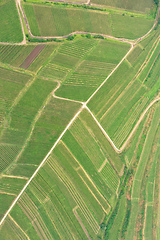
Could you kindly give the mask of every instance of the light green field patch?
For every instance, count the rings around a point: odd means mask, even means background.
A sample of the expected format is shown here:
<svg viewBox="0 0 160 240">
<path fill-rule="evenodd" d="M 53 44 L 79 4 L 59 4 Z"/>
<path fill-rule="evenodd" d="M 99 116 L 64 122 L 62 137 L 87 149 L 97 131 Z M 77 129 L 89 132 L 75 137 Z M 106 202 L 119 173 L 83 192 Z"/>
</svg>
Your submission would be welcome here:
<svg viewBox="0 0 160 240">
<path fill-rule="evenodd" d="M 16 195 L 21 191 L 27 180 L 25 179 L 10 177 L 2 177 L 0 181 L 0 192 L 3 192 L 7 194 L 11 194 Z"/>
<path fill-rule="evenodd" d="M 20 149 L 20 147 L 13 144 L 0 144 L 0 150 L 1 154 L 0 155 L 1 159 L 0 168 L 0 172 L 2 172 L 15 158 L 17 156 Z"/>
<path fill-rule="evenodd" d="M 138 1 L 140 0 L 134 0 L 134 3 L 132 0 L 126 1 L 128 0 L 91 0 L 92 3 L 100 5 L 104 5 L 109 7 L 120 8 L 131 10 L 139 11 L 141 12 L 145 12 L 152 7 L 153 3 L 153 1 L 151 0 L 144 0 Z"/>
<path fill-rule="evenodd" d="M 66 77 L 70 70 L 68 68 L 64 67 L 54 64 L 49 63 L 46 67 L 42 69 L 43 70 L 39 72 L 39 75 L 44 77 L 47 78 L 52 78 L 53 80 L 57 80 L 64 81 L 62 80 Z"/>
<path fill-rule="evenodd" d="M 19 226 L 11 217 L 7 217 L 5 222 L 3 228 L 1 228 L 0 234 L 0 238 L 3 240 L 8 239 L 6 238 L 10 239 L 10 238 L 14 240 L 15 240 L 19 238 L 26 240 L 28 239 L 28 237 Z"/>
<path fill-rule="evenodd" d="M 23 40 L 22 29 L 21 31 L 21 26 L 18 13 L 15 2 L 14 0 L 8 0 L 2 3 L 4 3 L 5 4 L 1 5 L 0 6 L 0 42 L 12 42 L 10 43 L 20 42 Z"/>
<path fill-rule="evenodd" d="M 60 53 L 57 53 L 52 59 L 50 62 L 51 63 L 53 63 L 67 68 L 71 68 L 72 69 L 76 64 L 79 60 L 78 58 L 71 56 Z"/>
<path fill-rule="evenodd" d="M 2 193 L 0 193 L 0 219 L 2 219 L 2 217 L 3 217 L 5 213 L 8 209 L 15 198 L 17 196 L 13 195 L 10 195 Z"/>
<path fill-rule="evenodd" d="M 115 37 L 119 37 L 131 39 L 135 39 L 140 37 L 144 35 L 150 30 L 153 25 L 154 21 L 149 19 L 132 17 L 119 15 L 120 14 L 113 14 L 111 16 L 113 27 L 113 34 Z"/>
</svg>

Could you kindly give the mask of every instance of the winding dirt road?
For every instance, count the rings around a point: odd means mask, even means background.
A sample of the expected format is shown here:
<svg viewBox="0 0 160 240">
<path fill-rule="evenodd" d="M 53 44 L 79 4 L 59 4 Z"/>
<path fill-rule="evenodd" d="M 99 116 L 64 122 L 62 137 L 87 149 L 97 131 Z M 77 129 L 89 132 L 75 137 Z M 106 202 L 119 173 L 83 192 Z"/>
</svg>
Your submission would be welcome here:
<svg viewBox="0 0 160 240">
<path fill-rule="evenodd" d="M 21 5 L 21 0 L 17 0 L 18 3 L 23 17 L 25 23 L 28 31 L 31 38 L 44 39 L 63 39 L 67 38 L 76 34 L 86 34 L 84 35 L 91 34 L 92 36 L 99 35 L 100 35 L 106 38 L 108 38 L 119 41 L 127 43 L 132 45 L 133 43 L 136 44 L 144 38 L 153 30 L 157 23 L 160 9 L 160 6 L 158 9 L 156 18 L 154 23 L 151 29 L 143 36 L 139 38 L 133 40 L 122 38 L 118 38 L 108 35 L 98 33 L 94 33 L 79 31 L 73 32 L 67 35 L 63 36 L 47 36 L 43 37 L 35 36 L 31 33 L 30 27 L 26 17 L 23 9 Z"/>
</svg>

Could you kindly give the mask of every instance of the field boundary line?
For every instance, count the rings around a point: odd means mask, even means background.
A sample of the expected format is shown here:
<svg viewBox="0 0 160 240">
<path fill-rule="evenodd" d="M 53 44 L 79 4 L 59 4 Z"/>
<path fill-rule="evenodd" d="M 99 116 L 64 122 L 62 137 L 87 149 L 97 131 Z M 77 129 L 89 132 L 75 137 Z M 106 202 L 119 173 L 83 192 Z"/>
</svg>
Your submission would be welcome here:
<svg viewBox="0 0 160 240">
<path fill-rule="evenodd" d="M 115 71 L 120 65 L 132 50 L 134 46 L 132 43 L 130 50 L 127 53 L 122 59 L 119 63 L 109 75 L 97 89 L 90 97 L 81 107 L 68 124 L 64 130 L 58 138 L 50 150 L 40 164 L 36 170 L 28 181 L 23 188 L 11 205 L 8 210 L 7 210 L 5 214 L 0 222 L 0 226 L 1 226 L 5 219 L 12 209 L 23 193 L 28 186 L 39 170 L 43 165 L 47 159 L 50 154 L 51 154 L 53 150 L 59 142 L 63 136 L 72 124 L 74 121 L 82 111 L 85 108 L 89 109 L 86 105 L 90 100 L 98 91 L 104 84 L 108 79 Z M 112 141 L 107 134 L 105 135 L 108 136 L 107 140 L 108 139 L 110 139 L 110 141 L 115 148 L 113 148 L 119 151 L 119 153 L 120 153 L 119 149 L 117 149 L 113 142 Z M 160 100 L 160 96 L 159 98 L 155 101 Z M 125 145 L 121 146 L 124 147 L 125 147 Z M 154 102 L 153 102 L 151 106 L 152 106 Z M 95 118 L 97 122 L 98 122 L 96 118 Z M 92 115 L 94 116 L 93 113 Z"/>
<path fill-rule="evenodd" d="M 26 177 L 17 176 L 11 175 L 2 175 L 2 177 L 10 178 L 23 179 L 28 180 L 28 178 Z"/>
<path fill-rule="evenodd" d="M 106 158 L 98 170 L 98 172 L 101 172 L 103 168 L 104 168 L 107 162 L 109 162 L 107 158 Z"/>
<path fill-rule="evenodd" d="M 29 240 L 31 239 L 28 237 L 28 236 L 19 225 L 11 216 L 9 213 L 8 216 L 15 224 L 24 234 L 27 238 Z"/>
<path fill-rule="evenodd" d="M 99 90 L 105 83 L 110 77 L 117 69 L 125 59 L 130 53 L 134 47 L 133 43 L 131 46 L 131 47 L 124 57 L 122 59 L 112 71 L 107 77 L 100 85 L 96 90 L 88 99 L 85 103 L 86 106 L 88 103 Z"/>
<path fill-rule="evenodd" d="M 73 210 L 73 212 L 76 218 L 83 230 L 89 240 L 91 240 L 90 236 L 89 236 L 88 232 L 83 223 L 76 210 L 77 209 L 80 207 L 76 206 Z"/>
<path fill-rule="evenodd" d="M 55 93 L 61 86 L 60 82 L 58 81 L 57 80 L 58 86 L 53 90 L 52 95 L 53 97 L 57 99 L 68 101 L 79 103 L 83 105 L 85 103 L 77 100 L 75 100 L 61 97 L 55 95 Z"/>
<path fill-rule="evenodd" d="M 1 191 L 0 190 L 0 194 L 10 195 L 13 196 L 17 196 L 17 195 L 13 193 L 9 193 Z"/>
<path fill-rule="evenodd" d="M 13 202 L 5 214 L 0 222 L 0 224 L 1 226 L 7 216 L 10 212 L 14 206 L 21 196 L 28 186 L 39 170 L 43 165 L 47 159 L 61 139 L 66 132 L 77 117 L 81 112 L 84 107 L 82 106 L 79 110 L 74 116 L 72 119 L 61 134 L 50 150 L 43 160 L 38 167 L 31 177 L 25 185 L 19 194 Z"/>
<path fill-rule="evenodd" d="M 108 206 L 111 210 L 111 207 L 108 201 L 104 197 L 98 189 L 97 187 L 92 180 L 83 167 L 75 157 L 70 150 L 62 140 L 61 141 L 61 142 L 67 150 L 75 160 L 78 164 L 80 168 L 81 168 L 88 179 L 91 183 L 98 193 L 104 200 L 108 205 Z M 77 174 L 79 175 L 78 172 Z"/>
<path fill-rule="evenodd" d="M 155 103 L 159 101 L 160 101 L 160 97 L 156 97 L 148 106 L 143 112 L 140 117 L 136 124 L 132 130 L 128 137 L 120 149 L 117 148 L 112 140 L 101 125 L 96 118 L 89 108 L 86 105 L 86 104 L 83 105 L 89 112 L 93 118 L 96 122 L 98 126 L 99 126 L 103 133 L 109 141 L 112 146 L 117 153 L 121 153 L 124 149 L 130 140 L 132 136 L 136 130 L 143 119 L 143 118 L 147 112 L 153 105 Z"/>
<path fill-rule="evenodd" d="M 80 174 L 78 173 L 79 176 L 85 185 L 87 187 L 89 191 L 95 199 L 99 205 L 100 205 L 104 212 L 108 215 L 109 214 L 106 210 L 102 205 L 96 196 L 88 185 Z M 108 205 L 108 202 L 107 203 Z"/>
<path fill-rule="evenodd" d="M 14 0 L 16 1 L 16 5 L 19 17 L 21 25 L 22 32 L 23 36 L 23 41 L 17 45 L 25 45 L 26 43 L 26 38 L 23 24 L 20 12 L 20 8 L 21 8 L 20 4 L 20 0 Z"/>
</svg>

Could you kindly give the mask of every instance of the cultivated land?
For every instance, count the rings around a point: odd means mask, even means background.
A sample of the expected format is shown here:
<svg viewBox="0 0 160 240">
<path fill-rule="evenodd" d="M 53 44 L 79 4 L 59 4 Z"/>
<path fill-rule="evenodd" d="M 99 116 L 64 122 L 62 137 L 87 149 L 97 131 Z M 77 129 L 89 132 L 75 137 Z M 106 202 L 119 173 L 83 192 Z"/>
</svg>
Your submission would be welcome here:
<svg viewBox="0 0 160 240">
<path fill-rule="evenodd" d="M 160 26 L 156 27 L 145 39 L 133 44 L 115 40 L 81 37 L 77 37 L 73 40 L 56 43 L 31 43 L 23 45 L 0 45 L 0 82 L 2 90 L 0 103 L 0 150 L 1 154 L 0 171 L 0 239 L 116 239 L 159 239 L 160 199 L 159 173 L 160 155 L 160 56 Z M 117 14 L 111 14 L 109 19 L 122 16 Z M 121 32 L 122 25 L 117 23 L 117 31 Z M 144 5 L 142 0 L 143 7 L 149 6 L 149 1 Z M 126 28 L 123 34 L 127 36 Z M 41 14 L 47 14 L 41 10 Z M 117 22 L 122 21 L 118 18 Z"/>
<path fill-rule="evenodd" d="M 23 38 L 22 29 L 21 31 L 21 26 L 17 10 L 16 4 L 14 0 L 2 0 L 0 4 L 0 33 L 1 31 L 0 38 L 0 42 L 22 42 Z"/>
<path fill-rule="evenodd" d="M 149 12 L 149 10 L 153 7 L 154 3 L 154 1 L 152 0 L 140 0 L 142 1 L 137 0 L 131 1 L 133 0 L 91 0 L 91 3 L 99 5 L 107 6 L 108 7 L 121 8 L 129 10 L 144 12 Z"/>
<path fill-rule="evenodd" d="M 43 4 L 40 5 L 28 3 L 24 3 L 23 6 L 31 31 L 34 36 L 62 36 L 67 35 L 73 32 L 88 32 L 100 34 L 108 35 L 116 37 L 122 37 L 130 39 L 135 39 L 147 33 L 152 26 L 153 22 L 152 18 L 148 19 L 144 16 L 132 17 L 132 14 L 122 14 L 122 12 L 114 13 L 91 10 L 71 8 L 47 6 Z"/>
</svg>

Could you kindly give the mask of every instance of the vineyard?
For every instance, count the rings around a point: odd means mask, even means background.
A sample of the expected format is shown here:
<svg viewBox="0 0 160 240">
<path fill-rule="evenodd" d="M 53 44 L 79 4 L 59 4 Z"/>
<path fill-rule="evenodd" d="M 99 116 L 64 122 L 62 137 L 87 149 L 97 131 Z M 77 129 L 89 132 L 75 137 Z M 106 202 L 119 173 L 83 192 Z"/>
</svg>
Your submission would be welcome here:
<svg viewBox="0 0 160 240">
<path fill-rule="evenodd" d="M 92 0 L 87 3 L 83 0 L 77 1 L 83 4 L 60 2 L 39 2 L 35 0 L 28 0 L 21 2 L 10 0 L 2 0 L 0 4 L 2 33 L 0 37 L 5 43 L 0 43 L 0 84 L 1 88 L 0 107 L 0 239 L 4 240 L 9 239 L 70 239 L 133 240 L 137 239 L 156 240 L 160 239 L 160 174 L 160 62 L 160 27 L 156 21 L 152 29 L 155 3 L 142 0 L 133 2 L 124 0 L 120 1 L 100 0 Z M 61 39 L 50 39 L 32 38 L 26 21 L 28 21 L 33 35 L 47 37 L 57 35 L 63 35 L 78 30 L 85 31 L 90 34 L 78 34 Z M 91 35 L 92 32 L 111 35 L 106 38 L 99 35 Z M 112 36 L 127 38 L 129 39 L 117 39 Z M 8 45 L 8 41 L 17 43 Z M 108 8 L 99 6 L 102 4 Z M 24 8 L 27 20 L 24 15 Z M 149 33 L 143 36 L 150 29 Z"/>
<path fill-rule="evenodd" d="M 158 80 L 159 72 L 158 64 L 159 60 L 159 48 L 160 44 L 158 35 L 155 34 L 149 44 L 143 50 L 142 54 L 137 54 L 137 47 L 131 53 L 132 57 L 137 56 L 137 60 L 134 60 L 134 66 L 132 66 L 130 62 L 131 56 L 129 55 L 127 59 L 111 77 L 89 103 L 88 105 L 102 125 L 111 138 L 114 142 L 117 147 L 120 148 L 131 131 L 142 113 L 149 103 L 154 99 L 157 94 L 157 90 L 156 90 L 159 85 L 159 78 Z M 139 62 L 143 63 L 139 69 Z M 104 92 L 107 93 L 104 98 Z M 150 81 L 152 85 L 148 83 Z M 149 69 L 150 73 L 148 74 Z M 143 40 L 142 45 L 143 47 Z"/>
</svg>

